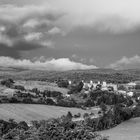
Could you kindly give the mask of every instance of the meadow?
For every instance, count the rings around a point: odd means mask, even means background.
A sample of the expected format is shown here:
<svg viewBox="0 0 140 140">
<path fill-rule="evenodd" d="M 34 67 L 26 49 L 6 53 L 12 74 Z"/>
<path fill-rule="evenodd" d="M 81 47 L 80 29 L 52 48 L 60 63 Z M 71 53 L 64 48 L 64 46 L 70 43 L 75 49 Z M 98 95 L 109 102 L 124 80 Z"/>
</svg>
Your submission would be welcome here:
<svg viewBox="0 0 140 140">
<path fill-rule="evenodd" d="M 122 123 L 119 125 L 111 129 L 107 130 L 105 130 L 101 132 L 100 133 L 105 136 L 109 136 L 109 139 L 112 140 L 140 140 L 140 118 L 134 118 L 132 119 L 131 119 Z"/>
<path fill-rule="evenodd" d="M 83 114 L 87 112 L 91 112 L 91 110 L 84 110 L 76 108 L 61 107 L 55 106 L 43 105 L 27 104 L 0 104 L 0 119 L 6 120 L 13 119 L 19 122 L 19 121 L 23 121 L 30 122 L 32 120 L 46 120 L 50 118 L 55 118 L 59 117 L 63 115 L 66 115 L 68 112 L 69 110 L 72 114 L 76 114 L 80 113 Z"/>
</svg>

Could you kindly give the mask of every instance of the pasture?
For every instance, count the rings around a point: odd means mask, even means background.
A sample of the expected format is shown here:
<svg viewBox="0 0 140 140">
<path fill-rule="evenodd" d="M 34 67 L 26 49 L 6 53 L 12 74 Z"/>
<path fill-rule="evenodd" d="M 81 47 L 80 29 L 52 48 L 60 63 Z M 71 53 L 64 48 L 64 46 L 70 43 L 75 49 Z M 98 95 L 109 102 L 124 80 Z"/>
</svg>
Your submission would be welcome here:
<svg viewBox="0 0 140 140">
<path fill-rule="evenodd" d="M 105 136 L 109 136 L 109 140 L 140 140 L 140 118 L 135 118 L 131 119 L 122 123 L 119 125 L 111 129 L 102 131 L 101 134 Z"/>
<path fill-rule="evenodd" d="M 64 94 L 67 94 L 68 90 L 69 89 L 63 88 L 59 88 L 56 83 L 52 83 L 48 82 L 39 81 L 27 80 L 29 81 L 21 80 L 16 80 L 15 83 L 15 85 L 21 85 L 25 87 L 25 89 L 30 90 L 34 88 L 36 88 L 41 91 L 47 90 L 52 91 L 56 91 L 60 92 Z"/>
<path fill-rule="evenodd" d="M 0 119 L 6 120 L 13 119 L 17 121 L 25 121 L 30 122 L 32 120 L 46 120 L 50 118 L 55 118 L 59 117 L 63 115 L 66 115 L 68 111 L 72 112 L 72 114 L 76 114 L 79 113 L 84 114 L 86 112 L 90 112 L 90 110 L 88 110 L 88 111 L 76 108 L 59 107 L 55 106 L 43 105 L 27 104 L 0 104 Z"/>
</svg>

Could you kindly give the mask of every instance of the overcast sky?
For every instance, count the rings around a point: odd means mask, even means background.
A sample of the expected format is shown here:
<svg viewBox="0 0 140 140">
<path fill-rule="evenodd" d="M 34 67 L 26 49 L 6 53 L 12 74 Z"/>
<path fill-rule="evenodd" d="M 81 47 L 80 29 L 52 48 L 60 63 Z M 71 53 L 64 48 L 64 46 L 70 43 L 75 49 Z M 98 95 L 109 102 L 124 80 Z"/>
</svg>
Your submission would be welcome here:
<svg viewBox="0 0 140 140">
<path fill-rule="evenodd" d="M 16 66 L 23 66 L 31 68 L 54 70 L 86 69 L 107 67 L 117 69 L 140 68 L 140 0 L 66 0 L 1 0 L 0 3 L 0 65 L 10 66 L 12 62 Z M 4 64 L 6 60 L 7 65 Z"/>
</svg>

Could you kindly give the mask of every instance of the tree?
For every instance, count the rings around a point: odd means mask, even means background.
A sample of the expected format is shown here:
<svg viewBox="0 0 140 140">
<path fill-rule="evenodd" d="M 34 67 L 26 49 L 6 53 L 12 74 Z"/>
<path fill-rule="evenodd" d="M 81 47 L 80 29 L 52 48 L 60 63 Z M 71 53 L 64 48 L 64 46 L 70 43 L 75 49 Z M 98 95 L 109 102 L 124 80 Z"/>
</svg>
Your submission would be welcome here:
<svg viewBox="0 0 140 140">
<path fill-rule="evenodd" d="M 9 100 L 10 103 L 17 103 L 20 102 L 16 99 L 18 98 L 13 97 L 12 96 Z"/>
<path fill-rule="evenodd" d="M 107 107 L 103 102 L 102 104 L 101 102 L 100 107 L 104 115 L 107 111 Z"/>
<path fill-rule="evenodd" d="M 136 90 L 140 90 L 140 85 L 136 85 L 135 88 Z"/>
<path fill-rule="evenodd" d="M 24 103 L 30 104 L 34 102 L 33 101 L 31 98 L 24 98 L 23 100 L 23 104 Z"/>
<path fill-rule="evenodd" d="M 55 105 L 55 101 L 54 103 L 53 99 L 49 98 L 46 99 L 46 104 L 51 105 Z"/>
<path fill-rule="evenodd" d="M 83 116 L 84 120 L 85 119 L 89 117 L 89 114 L 88 113 L 84 113 Z"/>
<path fill-rule="evenodd" d="M 67 88 L 69 84 L 68 80 L 58 80 L 57 85 L 60 87 Z"/>
<path fill-rule="evenodd" d="M 77 85 L 77 92 L 81 92 L 81 90 L 82 90 L 84 85 L 82 81 L 78 83 L 80 84 Z"/>
<path fill-rule="evenodd" d="M 118 90 L 124 90 L 125 92 L 126 88 L 124 85 L 120 85 L 118 88 Z"/>
<path fill-rule="evenodd" d="M 29 129 L 29 128 L 26 122 L 24 121 L 20 121 L 22 122 L 18 122 L 20 123 L 16 126 L 20 129 L 26 130 L 25 131 Z"/>
<path fill-rule="evenodd" d="M 2 80 L 1 83 L 1 85 L 3 85 L 9 88 L 13 86 L 14 82 L 12 79 L 5 79 L 7 80 Z"/>
<path fill-rule="evenodd" d="M 18 90 L 24 91 L 25 90 L 24 86 L 19 85 L 15 85 L 14 88 Z"/>
<path fill-rule="evenodd" d="M 71 120 L 72 118 L 73 117 L 71 112 L 69 111 L 66 116 L 67 118 Z"/>
</svg>

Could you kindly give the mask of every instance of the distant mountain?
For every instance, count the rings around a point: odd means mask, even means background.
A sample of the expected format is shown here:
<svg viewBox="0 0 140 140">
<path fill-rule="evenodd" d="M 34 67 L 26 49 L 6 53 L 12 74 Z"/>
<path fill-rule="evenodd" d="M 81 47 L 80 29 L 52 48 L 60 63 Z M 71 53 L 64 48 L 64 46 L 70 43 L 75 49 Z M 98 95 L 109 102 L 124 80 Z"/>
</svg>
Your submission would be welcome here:
<svg viewBox="0 0 140 140">
<path fill-rule="evenodd" d="M 10 67 L 8 68 L 4 67 L 0 67 L 0 78 L 11 78 L 16 79 L 35 80 L 44 80 L 53 82 L 59 79 L 66 79 L 79 81 L 81 80 L 90 81 L 88 80 L 98 81 L 104 81 L 115 83 L 124 83 L 137 80 L 140 80 L 140 69 L 134 69 L 122 70 L 104 69 L 96 69 L 84 70 L 80 70 L 62 71 L 64 72 L 56 71 L 50 71 L 32 70 L 24 69 L 20 68 Z"/>
</svg>

